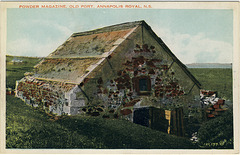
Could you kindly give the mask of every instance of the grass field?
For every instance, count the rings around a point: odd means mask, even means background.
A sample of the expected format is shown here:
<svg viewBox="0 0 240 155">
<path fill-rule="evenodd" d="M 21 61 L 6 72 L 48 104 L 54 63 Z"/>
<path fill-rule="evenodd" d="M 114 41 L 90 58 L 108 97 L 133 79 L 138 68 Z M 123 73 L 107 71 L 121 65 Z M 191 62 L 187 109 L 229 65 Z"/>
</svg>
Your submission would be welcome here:
<svg viewBox="0 0 240 155">
<path fill-rule="evenodd" d="M 15 86 L 16 80 L 19 80 L 24 77 L 24 73 L 27 72 L 31 72 L 33 70 L 33 66 L 37 64 L 41 59 L 39 58 L 25 57 L 21 57 L 7 56 L 6 59 L 6 64 L 7 62 L 6 69 L 6 88 L 10 88 L 15 89 Z M 18 59 L 24 61 L 21 63 L 12 63 L 10 62 L 14 59 Z"/>
<path fill-rule="evenodd" d="M 41 110 L 29 106 L 19 99 L 12 96 L 7 96 L 6 135 L 6 140 L 7 148 L 108 148 L 106 149 L 115 148 L 122 148 L 126 149 L 131 148 L 152 149 L 195 148 L 193 144 L 185 138 L 181 138 L 163 133 L 159 131 L 154 131 L 149 128 L 134 124 L 124 120 L 116 119 L 104 119 L 95 117 L 79 116 L 69 117 L 71 116 L 58 117 L 54 120 L 54 116 L 50 116 Z M 192 73 L 202 84 L 202 88 L 219 92 L 219 96 L 227 99 L 231 99 L 232 91 L 231 69 L 189 69 Z M 37 58 L 22 58 L 26 61 L 20 64 L 15 64 L 7 63 L 6 80 L 7 82 L 6 87 L 15 88 L 15 80 L 19 80 L 24 76 L 24 72 L 32 71 L 33 67 L 41 59 Z M 10 62 L 14 57 L 7 57 L 7 61 Z"/>
<path fill-rule="evenodd" d="M 222 69 L 214 68 L 189 68 L 190 71 L 202 85 L 202 88 L 208 90 L 216 91 L 218 92 L 218 96 L 227 100 L 233 101 L 232 100 L 232 69 L 226 69 L 220 68 Z"/>
<path fill-rule="evenodd" d="M 138 125 L 125 120 L 113 119 L 105 119 L 96 117 L 80 116 L 72 116 L 58 117 L 58 120 L 52 120 L 51 117 L 42 111 L 29 106 L 20 100 L 12 96 L 7 96 L 7 127 L 6 131 L 7 137 L 6 144 L 7 142 L 7 148 L 95 148 L 104 149 L 102 148 L 111 149 L 122 148 L 126 149 L 133 148 L 146 149 L 148 148 L 153 149 L 162 148 L 160 149 L 191 148 L 196 148 L 189 140 L 166 134 L 159 131 L 152 130 L 149 128 Z"/>
</svg>

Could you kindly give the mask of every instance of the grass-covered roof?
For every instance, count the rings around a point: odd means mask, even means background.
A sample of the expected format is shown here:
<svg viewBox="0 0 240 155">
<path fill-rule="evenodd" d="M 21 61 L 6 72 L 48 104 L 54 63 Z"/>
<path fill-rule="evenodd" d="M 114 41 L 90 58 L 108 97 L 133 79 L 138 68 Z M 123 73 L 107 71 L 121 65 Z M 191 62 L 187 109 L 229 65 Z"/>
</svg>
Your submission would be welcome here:
<svg viewBox="0 0 240 155">
<path fill-rule="evenodd" d="M 90 68 L 89 72 L 93 71 L 97 66 L 103 62 L 105 58 L 113 52 L 130 34 L 134 32 L 137 27 L 140 26 L 145 27 L 156 40 L 168 54 L 182 69 L 195 84 L 200 88 L 201 85 L 195 78 L 188 70 L 186 66 L 175 56 L 161 39 L 156 35 L 148 24 L 144 21 L 134 21 L 136 22 L 131 22 L 114 25 L 101 28 L 90 31 L 75 33 L 52 53 L 46 59 L 36 66 L 37 70 L 35 77 L 48 79 L 53 80 L 71 82 L 80 84 L 84 78 L 88 76 L 87 72 L 87 68 Z M 73 66 L 67 66 L 70 61 Z"/>
<path fill-rule="evenodd" d="M 96 56 L 101 55 L 105 52 L 109 52 L 114 45 L 115 42 L 120 38 L 122 38 L 130 32 L 132 28 L 133 28 L 141 24 L 141 20 L 140 22 L 133 22 L 110 26 L 90 31 L 83 32 L 77 33 L 72 34 L 71 37 L 60 46 L 52 53 L 47 57 L 52 58 L 64 58 L 77 57 Z"/>
<path fill-rule="evenodd" d="M 87 72 L 87 68 L 96 63 L 99 61 L 99 58 L 71 58 L 73 59 L 67 58 L 60 58 L 62 59 L 54 58 L 56 59 L 51 58 L 47 58 L 40 63 L 40 64 L 35 67 L 36 72 L 35 77 L 37 78 L 41 78 L 55 81 L 64 81 L 73 83 L 77 83 L 77 81 L 76 80 L 80 78 L 82 76 Z"/>
<path fill-rule="evenodd" d="M 133 22 L 110 26 L 90 31 L 85 32 L 75 33 L 44 60 L 35 66 L 35 78 L 44 79 L 55 81 L 60 81 L 73 83 L 78 84 L 83 80 L 85 76 L 101 63 L 102 63 L 105 58 L 112 53 L 117 46 L 129 35 L 133 32 L 136 27 L 141 24 L 142 21 L 138 22 Z"/>
</svg>

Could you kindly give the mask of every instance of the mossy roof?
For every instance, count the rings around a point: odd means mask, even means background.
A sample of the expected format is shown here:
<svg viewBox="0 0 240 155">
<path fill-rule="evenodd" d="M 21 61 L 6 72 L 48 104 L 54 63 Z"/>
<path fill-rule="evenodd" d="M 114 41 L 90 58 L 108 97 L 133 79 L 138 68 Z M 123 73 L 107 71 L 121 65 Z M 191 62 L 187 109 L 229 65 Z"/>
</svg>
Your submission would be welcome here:
<svg viewBox="0 0 240 155">
<path fill-rule="evenodd" d="M 92 57 L 94 58 L 54 58 L 56 59 L 50 58 L 45 58 L 40 64 L 35 67 L 36 73 L 34 76 L 35 78 L 51 80 L 52 81 L 62 81 L 72 83 L 78 83 L 78 81 L 76 81 L 82 77 L 80 76 L 82 76 L 87 73 L 87 69 L 92 65 L 96 64 L 100 59 L 100 58 L 95 57 L 97 58 Z"/>
<path fill-rule="evenodd" d="M 35 66 L 35 78 L 53 81 L 59 81 L 78 84 L 92 71 L 108 57 L 136 28 L 138 26 L 142 23 L 140 22 L 132 22 L 111 26 L 105 27 L 98 29 L 90 31 L 77 33 L 72 34 L 70 38 L 66 41 L 47 57 L 45 59 Z"/>
<path fill-rule="evenodd" d="M 109 52 L 114 45 L 118 40 L 120 38 L 122 38 L 130 32 L 134 27 L 138 26 L 142 22 L 130 22 L 132 23 L 127 23 L 111 26 L 105 27 L 98 29 L 90 31 L 77 33 L 72 34 L 67 40 L 52 53 L 47 57 L 52 58 L 61 58 L 80 57 L 93 56 L 97 56 L 101 55 L 106 52 Z"/>
<path fill-rule="evenodd" d="M 107 56 L 108 56 L 139 26 L 145 27 L 149 32 L 156 40 L 168 54 L 182 69 L 196 85 L 200 88 L 201 84 L 195 78 L 188 70 L 186 66 L 175 56 L 167 46 L 154 32 L 148 24 L 144 21 L 136 21 L 134 22 L 123 23 L 117 25 L 109 26 L 94 30 L 90 31 L 75 33 L 52 53 L 44 60 L 34 67 L 36 68 L 36 72 L 35 77 L 57 81 L 64 81 L 79 84 L 84 78 L 88 76 L 90 72 L 94 70 L 98 65 L 102 63 Z M 72 66 L 70 70 L 68 64 L 72 62 L 73 68 Z"/>
</svg>

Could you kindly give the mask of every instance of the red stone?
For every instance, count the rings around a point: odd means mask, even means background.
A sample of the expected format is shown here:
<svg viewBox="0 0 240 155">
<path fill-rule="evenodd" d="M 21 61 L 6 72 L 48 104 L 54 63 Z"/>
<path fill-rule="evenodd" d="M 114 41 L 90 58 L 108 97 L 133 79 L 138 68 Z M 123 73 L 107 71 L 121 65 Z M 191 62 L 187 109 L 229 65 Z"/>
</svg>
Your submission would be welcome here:
<svg viewBox="0 0 240 155">
<path fill-rule="evenodd" d="M 215 109 L 219 109 L 219 105 L 218 104 L 214 104 L 216 105 L 213 105 L 214 110 Z"/>
<path fill-rule="evenodd" d="M 212 96 L 211 95 L 215 94 L 215 92 L 211 91 L 210 92 L 209 90 L 208 95 Z"/>
<path fill-rule="evenodd" d="M 128 115 L 132 113 L 132 110 L 128 109 L 124 109 L 119 112 L 123 115 Z"/>
<path fill-rule="evenodd" d="M 225 102 L 225 100 L 221 99 L 219 99 L 217 103 L 218 104 L 223 105 Z"/>
<path fill-rule="evenodd" d="M 215 111 L 220 112 L 224 111 L 224 109 L 215 109 Z"/>
<path fill-rule="evenodd" d="M 212 114 L 208 114 L 207 117 L 211 118 L 216 117 Z"/>
</svg>

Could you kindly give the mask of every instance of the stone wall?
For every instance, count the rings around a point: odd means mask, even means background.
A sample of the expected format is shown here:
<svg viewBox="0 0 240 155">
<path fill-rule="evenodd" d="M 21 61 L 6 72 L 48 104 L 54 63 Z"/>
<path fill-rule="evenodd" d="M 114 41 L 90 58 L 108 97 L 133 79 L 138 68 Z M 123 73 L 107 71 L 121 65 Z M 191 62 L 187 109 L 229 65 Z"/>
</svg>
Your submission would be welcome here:
<svg viewBox="0 0 240 155">
<path fill-rule="evenodd" d="M 129 120 L 132 121 L 132 116 L 134 105 L 139 107 L 146 106 L 162 107 L 177 106 L 180 100 L 185 97 L 184 86 L 180 85 L 179 82 L 181 79 L 177 78 L 175 71 L 171 66 L 170 62 L 161 58 L 155 58 L 153 57 L 156 52 L 154 46 L 145 44 L 143 45 L 136 44 L 135 46 L 129 54 L 131 57 L 123 61 L 119 66 L 120 67 L 114 69 L 115 76 L 106 78 L 108 74 L 100 76 L 95 76 L 94 80 L 92 79 L 85 83 L 84 90 L 88 91 L 92 91 L 90 95 L 94 95 L 91 102 L 93 102 L 102 105 L 108 109 L 113 109 L 116 113 Z M 139 85 L 141 79 L 146 80 L 146 90 L 142 91 Z M 93 101 L 95 98 L 96 102 Z"/>
<path fill-rule="evenodd" d="M 159 104 L 165 105 L 178 103 L 185 104 L 185 109 L 192 105 L 200 107 L 199 96 L 199 88 L 177 63 L 173 59 L 148 31 L 145 27 L 140 27 L 119 45 L 105 63 L 101 64 L 98 69 L 94 70 L 94 72 L 90 74 L 89 78 L 82 88 L 83 88 L 87 95 L 92 100 L 87 100 L 88 102 L 92 102 L 100 104 L 104 104 L 107 108 L 109 104 L 114 107 L 118 107 L 122 104 L 133 104 L 135 98 L 139 98 L 143 100 L 140 105 L 144 106 L 156 104 L 152 106 L 159 106 Z M 137 85 L 138 81 L 145 76 L 151 86 L 147 92 L 143 93 L 139 92 Z M 98 84 L 98 79 L 102 79 L 102 85 Z"/>
<path fill-rule="evenodd" d="M 80 98 L 76 99 L 76 93 L 80 92 L 81 91 L 78 87 L 77 85 L 64 83 L 55 81 L 46 81 L 35 79 L 36 78 L 29 76 L 27 76 L 22 79 L 21 80 L 16 82 L 16 97 L 20 98 L 28 104 L 33 106 L 36 107 L 41 107 L 45 109 L 46 111 L 54 113 L 58 115 L 67 114 L 73 115 L 78 114 L 79 107 L 81 107 L 85 105 L 85 101 Z"/>
</svg>

